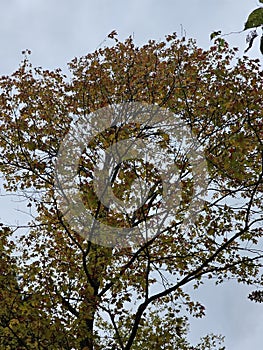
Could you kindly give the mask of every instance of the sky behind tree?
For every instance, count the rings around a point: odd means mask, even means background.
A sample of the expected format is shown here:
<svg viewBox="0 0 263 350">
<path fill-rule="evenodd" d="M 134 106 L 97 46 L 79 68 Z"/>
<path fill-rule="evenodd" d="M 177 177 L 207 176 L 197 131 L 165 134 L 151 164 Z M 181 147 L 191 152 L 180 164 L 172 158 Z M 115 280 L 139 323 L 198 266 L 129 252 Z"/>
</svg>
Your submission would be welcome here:
<svg viewBox="0 0 263 350">
<path fill-rule="evenodd" d="M 211 32 L 220 30 L 224 33 L 237 32 L 242 30 L 249 13 L 259 5 L 255 0 L 191 0 L 187 2 L 175 0 L 116 0 L 112 1 L 106 0 L 11 0 L 1 2 L 0 25 L 1 39 L 0 62 L 0 74 L 7 75 L 16 70 L 23 56 L 21 52 L 26 49 L 30 49 L 32 54 L 30 59 L 34 66 L 41 66 L 47 69 L 54 69 L 60 67 L 66 70 L 66 65 L 72 58 L 82 56 L 100 47 L 114 44 L 107 36 L 112 30 L 118 31 L 118 37 L 121 41 L 132 35 L 137 45 L 142 45 L 150 39 L 163 40 L 164 36 L 173 32 L 178 32 L 178 36 L 186 34 L 186 38 L 195 38 L 199 46 L 206 48 L 211 44 L 209 37 Z M 248 292 L 254 288 L 243 287 L 231 281 L 225 283 L 215 288 L 210 282 L 194 294 L 206 305 L 207 317 L 202 320 L 194 320 L 191 325 L 191 338 L 195 340 L 208 332 L 223 333 L 226 337 L 226 349 L 235 350 L 261 349 L 262 345 L 263 321 L 263 305 L 250 302 L 247 298 Z M 4 221 L 18 218 L 20 214 L 16 210 L 19 205 L 11 202 L 6 206 L 7 197 L 0 199 L 1 212 L 0 219 Z M 243 55 L 246 46 L 245 39 L 247 32 L 225 36 L 231 45 L 239 47 L 239 55 Z M 248 55 L 253 58 L 257 57 L 261 59 L 259 48 L 259 37 Z"/>
</svg>

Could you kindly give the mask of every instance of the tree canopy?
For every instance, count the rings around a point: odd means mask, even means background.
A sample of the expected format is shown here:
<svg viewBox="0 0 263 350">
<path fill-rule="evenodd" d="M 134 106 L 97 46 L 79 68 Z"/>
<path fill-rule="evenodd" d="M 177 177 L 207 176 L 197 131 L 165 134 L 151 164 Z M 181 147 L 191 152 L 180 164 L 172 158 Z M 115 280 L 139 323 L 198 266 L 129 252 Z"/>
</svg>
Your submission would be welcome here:
<svg viewBox="0 0 263 350">
<path fill-rule="evenodd" d="M 60 69 L 51 71 L 31 66 L 28 50 L 16 73 L 0 78 L 0 141 L 1 153 L 0 168 L 4 178 L 6 190 L 15 192 L 24 198 L 32 216 L 27 231 L 1 224 L 1 267 L 0 349 L 80 349 L 84 350 L 115 349 L 121 350 L 176 349 L 223 349 L 220 336 L 209 335 L 193 346 L 187 339 L 189 314 L 199 318 L 205 316 L 205 308 L 186 291 L 188 286 L 198 287 L 208 279 L 214 279 L 218 284 L 231 277 L 241 283 L 262 285 L 260 270 L 263 256 L 259 243 L 262 235 L 263 157 L 262 113 L 263 109 L 263 75 L 259 60 L 238 57 L 237 49 L 230 48 L 222 38 L 216 39 L 208 51 L 197 47 L 194 41 L 178 38 L 175 33 L 167 36 L 163 42 L 151 41 L 138 48 L 131 37 L 121 43 L 113 32 L 109 35 L 116 42 L 110 47 L 101 48 L 83 57 L 73 59 L 69 64 L 70 76 L 66 76 Z M 76 159 L 75 189 L 79 191 L 82 204 L 94 219 L 91 226 L 79 226 L 75 216 L 67 216 L 75 197 L 68 197 L 74 180 L 63 183 L 58 175 L 67 175 L 74 153 L 68 155 L 65 140 L 80 120 L 87 124 L 83 137 L 85 142 L 90 130 L 90 120 L 96 127 L 106 114 L 118 106 L 135 106 L 146 109 L 148 120 L 140 118 L 142 111 L 136 111 L 136 120 L 119 119 L 108 124 L 88 141 Z M 99 169 L 95 166 L 102 158 L 107 165 L 108 184 L 119 204 L 131 201 L 135 195 L 140 197 L 140 186 L 145 182 L 149 189 L 135 210 L 118 211 L 106 201 L 102 182 L 96 183 Z M 107 163 L 108 149 L 132 148 L 138 140 L 155 150 L 155 161 L 140 158 L 140 152 L 130 153 L 115 164 Z M 162 118 L 157 124 L 151 124 L 154 112 L 168 111 L 178 129 L 172 136 Z M 195 152 L 201 150 L 203 172 L 195 172 L 189 149 L 185 151 L 184 147 L 191 137 L 195 141 L 191 146 Z M 176 182 L 165 184 L 163 175 L 164 161 L 170 158 L 176 171 Z M 97 241 L 96 223 L 103 224 L 104 241 Z M 129 234 L 112 239 L 111 233 L 107 239 L 107 229 L 112 233 L 126 229 Z M 171 187 L 177 183 L 180 195 L 166 199 Z M 160 216 L 160 210 L 168 208 L 173 215 L 168 222 Z M 180 132 L 178 120 L 182 121 L 184 127 Z M 200 193 L 202 198 L 192 207 Z M 58 166 L 61 159 L 65 162 L 62 168 Z"/>
</svg>

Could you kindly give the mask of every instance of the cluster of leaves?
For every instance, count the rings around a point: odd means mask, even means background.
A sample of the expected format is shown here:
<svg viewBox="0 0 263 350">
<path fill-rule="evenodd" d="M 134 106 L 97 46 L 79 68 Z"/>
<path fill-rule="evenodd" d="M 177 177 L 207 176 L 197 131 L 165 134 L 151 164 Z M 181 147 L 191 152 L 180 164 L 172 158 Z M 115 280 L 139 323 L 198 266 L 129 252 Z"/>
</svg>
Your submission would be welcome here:
<svg viewBox="0 0 263 350">
<path fill-rule="evenodd" d="M 220 347 L 221 338 L 210 336 L 202 340 L 199 345 L 190 345 L 187 339 L 187 316 L 204 317 L 204 306 L 195 301 L 184 289 L 188 284 L 197 288 L 208 277 L 220 282 L 227 278 L 236 278 L 239 282 L 261 284 L 260 273 L 262 252 L 255 247 L 262 235 L 263 157 L 262 109 L 263 99 L 262 72 L 258 61 L 245 57 L 236 59 L 236 49 L 230 49 L 225 41 L 217 38 L 209 50 L 201 50 L 192 40 L 178 39 L 177 34 L 168 35 L 164 42 L 150 41 L 142 47 L 136 47 L 131 37 L 120 43 L 112 32 L 116 45 L 97 50 L 79 59 L 73 59 L 69 65 L 72 75 L 70 80 L 60 70 L 50 71 L 32 67 L 26 57 L 15 73 L 0 78 L 0 144 L 1 152 L 0 169 L 4 176 L 6 190 L 20 192 L 36 214 L 28 226 L 28 232 L 18 235 L 17 248 L 21 253 L 11 264 L 12 245 L 6 237 L 1 248 L 5 253 L 1 255 L 1 275 L 5 276 L 3 302 L 6 307 L 0 309 L 0 349 L 50 349 L 54 350 L 147 349 L 216 349 Z M 208 196 L 196 214 L 196 221 L 187 228 L 181 222 L 194 195 L 190 185 L 185 191 L 175 218 L 160 234 L 145 242 L 104 247 L 90 242 L 73 229 L 60 212 L 55 191 L 55 165 L 60 145 L 74 118 L 84 116 L 106 106 L 131 101 L 140 102 L 167 108 L 183 119 L 202 146 L 208 168 Z M 161 131 L 145 129 L 138 123 L 111 128 L 98 136 L 83 153 L 79 166 L 80 188 L 84 202 L 96 219 L 111 225 L 133 227 L 147 221 L 152 210 L 157 210 L 162 194 L 158 170 L 153 165 L 130 161 L 119 165 L 112 186 L 118 198 L 128 198 L 132 179 L 139 177 L 147 180 L 148 175 L 155 185 L 146 205 L 130 217 L 115 217 L 109 214 L 93 191 L 94 167 L 94 155 L 118 141 L 130 137 L 137 138 L 142 137 L 160 143 L 164 151 L 174 152 L 175 161 L 180 170 L 180 180 L 187 188 L 190 166 L 187 158 L 179 159 L 166 134 Z"/>
<path fill-rule="evenodd" d="M 256 290 L 252 292 L 251 292 L 248 297 L 250 300 L 261 303 L 263 302 L 263 292 L 260 290 Z"/>
<path fill-rule="evenodd" d="M 253 28 L 262 27 L 263 25 L 263 8 L 261 7 L 252 11 L 249 15 L 244 27 L 244 31 L 245 30 Z M 244 51 L 246 52 L 252 47 L 254 40 L 258 35 L 256 30 L 254 28 L 254 30 L 250 32 L 247 36 L 246 41 L 248 44 L 248 48 Z M 261 36 L 260 45 L 260 51 L 263 55 L 263 35 Z M 263 3 L 263 1 L 259 0 L 260 3 Z"/>
<path fill-rule="evenodd" d="M 248 52 L 252 47 L 255 39 L 256 38 L 258 37 L 257 28 L 260 27 L 263 29 L 263 7 L 259 7 L 251 12 L 248 17 L 246 22 L 245 23 L 243 31 L 253 28 L 248 34 L 246 38 L 246 42 L 248 45 L 244 52 Z M 216 39 L 222 43 L 223 43 L 224 39 L 220 38 L 220 36 L 222 32 L 220 31 L 216 31 L 211 33 L 210 38 L 212 40 L 218 37 L 218 39 Z M 260 51 L 263 55 L 263 34 L 261 35 L 260 44 Z M 259 0 L 260 3 L 263 3 L 263 0 Z"/>
</svg>

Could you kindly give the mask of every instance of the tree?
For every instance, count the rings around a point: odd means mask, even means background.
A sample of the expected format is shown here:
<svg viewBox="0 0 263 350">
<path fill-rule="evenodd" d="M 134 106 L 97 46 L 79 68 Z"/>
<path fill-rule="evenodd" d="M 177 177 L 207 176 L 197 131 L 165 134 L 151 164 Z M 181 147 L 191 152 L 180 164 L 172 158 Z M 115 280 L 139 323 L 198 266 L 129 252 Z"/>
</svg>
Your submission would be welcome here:
<svg viewBox="0 0 263 350">
<path fill-rule="evenodd" d="M 50 71 L 32 67 L 27 56 L 28 50 L 18 70 L 10 76 L 1 77 L 1 170 L 5 179 L 5 188 L 24 196 L 32 217 L 27 232 L 18 234 L 16 249 L 20 251 L 12 266 L 17 277 L 14 284 L 12 276 L 8 277 L 13 290 L 23 296 L 16 300 L 19 315 L 22 309 L 23 321 L 8 320 L 0 338 L 1 349 L 141 349 L 219 349 L 222 338 L 212 335 L 201 340 L 199 345 L 191 346 L 187 339 L 189 313 L 199 318 L 205 316 L 205 307 L 187 293 L 185 287 L 190 285 L 197 289 L 208 278 L 214 278 L 217 284 L 234 277 L 240 283 L 261 285 L 262 252 L 257 244 L 262 234 L 262 178 L 263 174 L 262 121 L 262 73 L 259 62 L 245 57 L 237 59 L 237 49 L 231 49 L 225 41 L 217 38 L 209 50 L 201 50 L 192 40 L 178 39 L 176 34 L 168 35 L 164 42 L 150 41 L 142 47 L 136 47 L 131 37 L 121 43 L 114 32 L 110 36 L 117 42 L 111 47 L 102 48 L 79 59 L 74 59 L 68 64 L 72 75 L 69 80 L 60 69 Z M 180 191 L 172 192 L 163 179 L 164 162 L 168 157 L 175 168 Z M 132 111 L 136 118 L 103 125 L 105 114 L 116 111 L 123 112 L 135 107 Z M 93 217 L 92 223 L 75 211 L 71 216 L 77 189 L 83 206 Z M 155 115 L 170 116 L 181 128 L 174 136 L 170 134 L 165 118 L 159 118 L 158 124 L 151 124 Z M 109 202 L 114 197 L 116 207 L 133 200 L 135 194 L 140 204 L 133 210 L 117 211 Z M 141 158 L 140 152 L 144 146 L 136 146 L 139 139 L 146 148 L 151 144 L 157 154 L 154 160 Z M 88 124 L 80 144 L 72 128 L 78 129 L 79 120 Z M 104 129 L 88 140 L 90 119 L 93 127 L 104 125 Z M 74 157 L 77 165 L 76 184 L 72 182 L 70 166 Z M 11 246 L 11 239 L 18 232 L 18 227 L 11 230 L 11 238 L 6 239 L 4 251 Z M 159 212 L 163 209 L 174 215 L 161 222 Z M 123 147 L 126 155 L 113 159 Z M 184 151 L 184 146 L 192 140 L 190 151 Z M 9 304 L 12 298 L 7 292 L 4 303 Z M 102 158 L 105 164 L 96 168 L 96 162 L 101 163 Z M 170 201 L 163 198 L 172 193 Z M 114 235 L 114 231 L 128 234 Z M 99 173 L 103 180 L 97 181 Z M 147 183 L 147 192 L 142 186 Z M 81 123 L 80 132 L 85 129 Z M 172 177 L 167 180 L 171 185 Z"/>
</svg>

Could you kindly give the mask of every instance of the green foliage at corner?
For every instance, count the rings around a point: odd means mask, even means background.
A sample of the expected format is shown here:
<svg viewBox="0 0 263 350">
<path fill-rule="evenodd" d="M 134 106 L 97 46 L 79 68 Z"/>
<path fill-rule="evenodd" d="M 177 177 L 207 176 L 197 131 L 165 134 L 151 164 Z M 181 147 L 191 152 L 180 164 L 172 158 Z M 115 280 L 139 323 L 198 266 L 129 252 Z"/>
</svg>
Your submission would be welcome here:
<svg viewBox="0 0 263 350">
<path fill-rule="evenodd" d="M 258 27 L 262 25 L 263 25 L 263 8 L 258 8 L 251 12 L 245 24 L 244 30 L 246 30 L 252 28 Z"/>
</svg>

